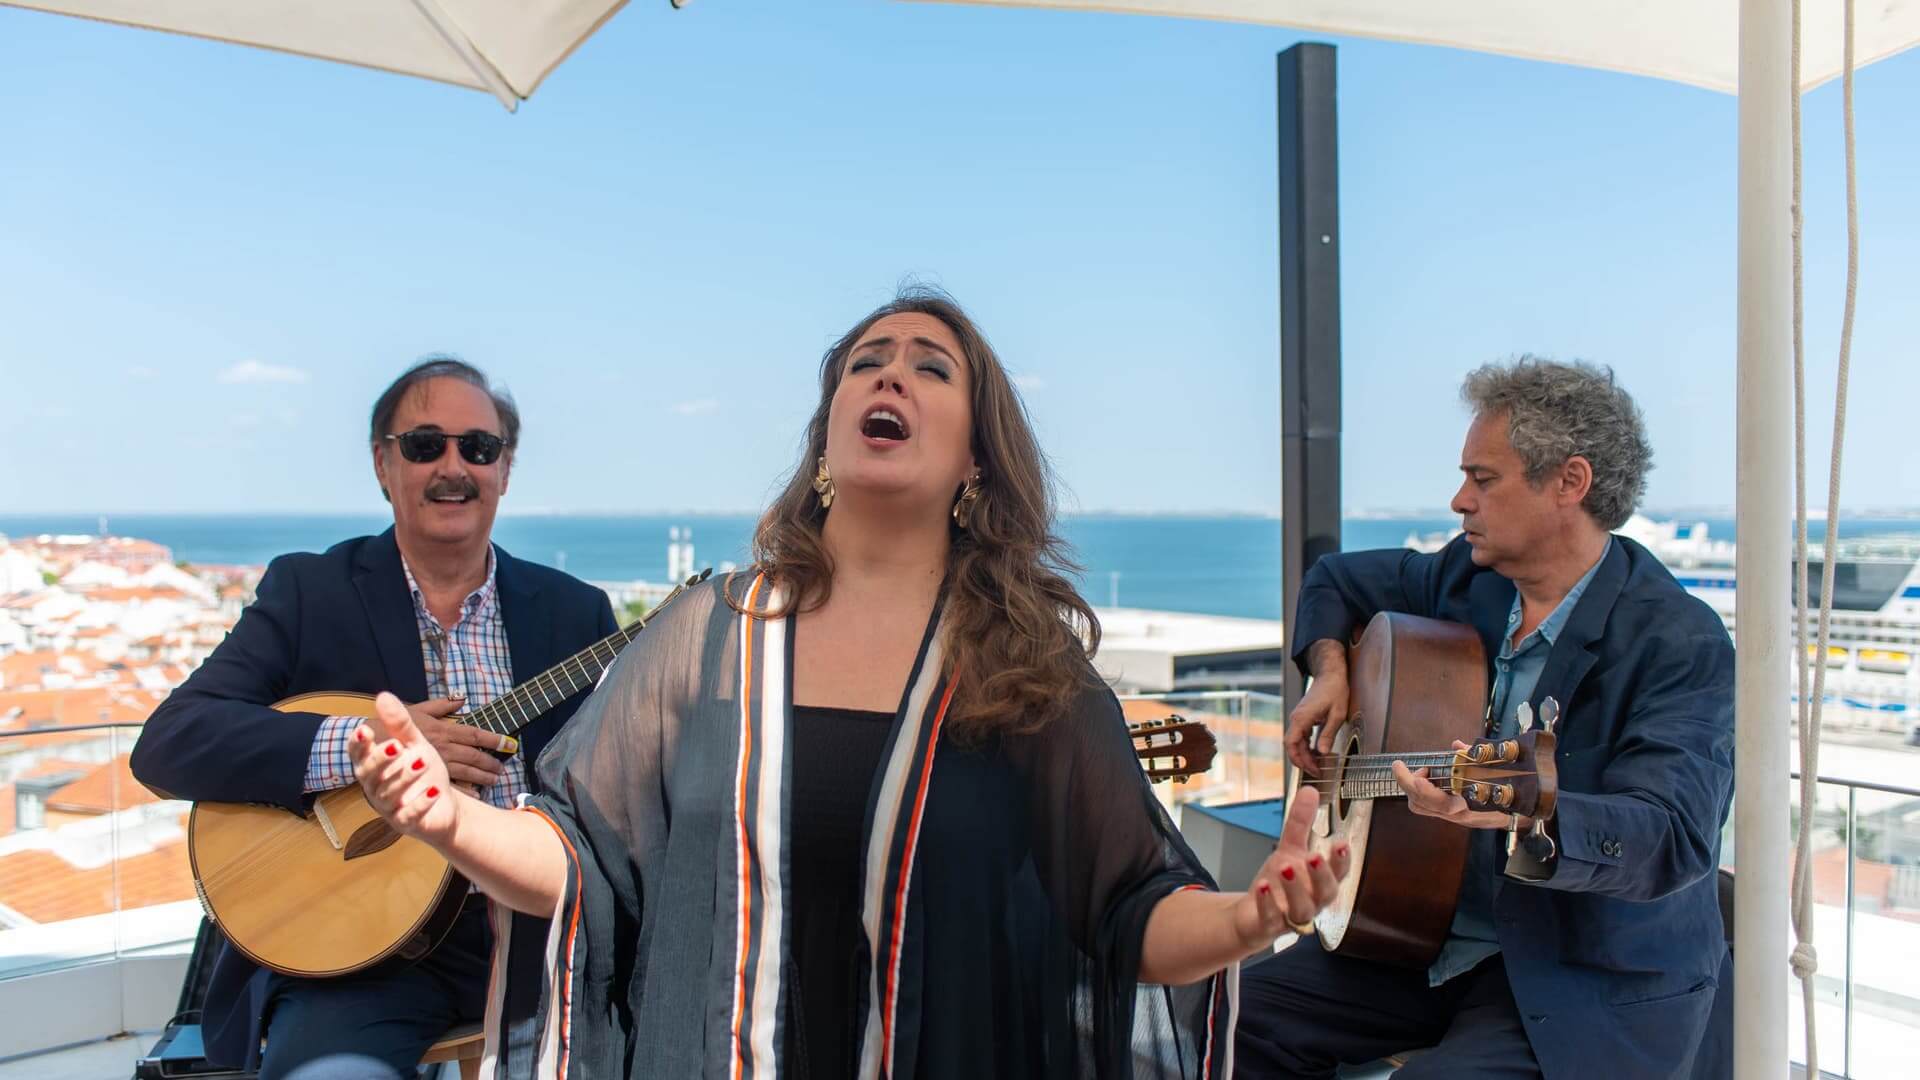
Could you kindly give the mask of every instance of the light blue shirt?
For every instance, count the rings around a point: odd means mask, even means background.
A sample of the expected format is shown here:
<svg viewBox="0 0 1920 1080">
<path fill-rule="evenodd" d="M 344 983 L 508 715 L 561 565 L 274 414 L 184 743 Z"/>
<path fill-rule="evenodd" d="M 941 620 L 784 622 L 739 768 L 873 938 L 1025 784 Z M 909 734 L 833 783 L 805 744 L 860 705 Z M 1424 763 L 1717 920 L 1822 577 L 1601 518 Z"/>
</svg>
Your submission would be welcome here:
<svg viewBox="0 0 1920 1080">
<path fill-rule="evenodd" d="M 1429 986 L 1437 986 L 1474 967 L 1500 950 L 1493 920 L 1493 902 L 1499 885 L 1498 856 L 1503 836 L 1495 830 L 1475 829 L 1472 834 L 1459 900 L 1445 945 L 1429 969 Z M 1495 662 L 1490 715 L 1497 717 L 1496 738 L 1511 738 L 1517 736 L 1519 704 L 1529 701 L 1555 643 L 1584 592 L 1611 549 L 1611 537 L 1601 555 L 1550 614 L 1516 646 L 1512 639 L 1522 620 L 1522 599 L 1516 589 L 1500 651 Z"/>
</svg>

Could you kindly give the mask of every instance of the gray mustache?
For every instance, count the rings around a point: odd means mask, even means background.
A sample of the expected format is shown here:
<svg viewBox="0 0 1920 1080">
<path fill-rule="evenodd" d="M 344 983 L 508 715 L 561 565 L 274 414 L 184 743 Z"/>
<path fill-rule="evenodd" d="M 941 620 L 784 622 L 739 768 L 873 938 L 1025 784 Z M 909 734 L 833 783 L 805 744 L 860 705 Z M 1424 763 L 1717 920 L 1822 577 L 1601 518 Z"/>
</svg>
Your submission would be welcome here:
<svg viewBox="0 0 1920 1080">
<path fill-rule="evenodd" d="M 479 494 L 477 484 L 470 478 L 436 480 L 427 487 L 424 497 L 431 499 L 451 496 L 456 497 L 477 498 Z"/>
</svg>

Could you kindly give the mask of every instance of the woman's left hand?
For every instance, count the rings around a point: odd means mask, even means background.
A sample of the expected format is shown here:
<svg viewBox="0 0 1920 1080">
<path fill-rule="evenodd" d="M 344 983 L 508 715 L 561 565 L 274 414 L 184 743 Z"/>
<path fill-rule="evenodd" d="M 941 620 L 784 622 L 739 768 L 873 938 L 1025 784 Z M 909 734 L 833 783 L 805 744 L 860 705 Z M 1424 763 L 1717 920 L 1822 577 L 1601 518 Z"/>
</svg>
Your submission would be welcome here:
<svg viewBox="0 0 1920 1080">
<path fill-rule="evenodd" d="M 1337 843 L 1329 853 L 1313 850 L 1310 830 L 1318 809 L 1318 794 L 1312 787 L 1300 786 L 1293 795 L 1278 843 L 1233 909 L 1234 930 L 1250 953 L 1270 946 L 1281 934 L 1301 931 L 1337 895 L 1339 883 L 1349 871 L 1350 851 L 1344 842 Z"/>
</svg>

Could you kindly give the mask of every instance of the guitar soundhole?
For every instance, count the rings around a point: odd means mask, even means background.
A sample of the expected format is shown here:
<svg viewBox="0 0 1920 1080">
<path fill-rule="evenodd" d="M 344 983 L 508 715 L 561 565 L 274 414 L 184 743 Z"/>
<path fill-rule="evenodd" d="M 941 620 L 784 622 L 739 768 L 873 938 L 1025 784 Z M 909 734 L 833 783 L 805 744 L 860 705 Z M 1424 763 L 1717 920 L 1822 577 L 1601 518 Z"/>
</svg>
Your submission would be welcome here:
<svg viewBox="0 0 1920 1080">
<path fill-rule="evenodd" d="M 1345 782 L 1345 765 L 1348 759 L 1361 753 L 1361 743 L 1357 721 L 1348 728 L 1345 743 L 1340 749 L 1339 756 L 1340 762 L 1337 776 L 1340 782 L 1333 786 L 1332 798 L 1333 814 L 1336 820 L 1343 820 L 1347 816 L 1348 800 L 1343 797 Z"/>
</svg>

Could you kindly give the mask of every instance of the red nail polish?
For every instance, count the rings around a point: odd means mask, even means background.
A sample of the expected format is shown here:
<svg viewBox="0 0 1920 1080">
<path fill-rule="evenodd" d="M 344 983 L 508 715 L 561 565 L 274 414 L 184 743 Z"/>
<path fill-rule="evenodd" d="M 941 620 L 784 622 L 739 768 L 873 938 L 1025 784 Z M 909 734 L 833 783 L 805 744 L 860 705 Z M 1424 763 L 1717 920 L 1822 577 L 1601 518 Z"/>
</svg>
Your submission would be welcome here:
<svg viewBox="0 0 1920 1080">
<path fill-rule="evenodd" d="M 429 787 L 426 792 L 427 798 L 436 798 L 439 793 L 439 789 L 436 787 Z"/>
<path fill-rule="evenodd" d="M 1336 854 L 1342 857 L 1346 857 L 1349 852 L 1349 846 L 1343 843 L 1336 848 Z"/>
<path fill-rule="evenodd" d="M 1266 895 L 1271 893 L 1271 887 L 1269 883 L 1263 881 L 1259 883 L 1258 890 L 1261 895 Z"/>
<path fill-rule="evenodd" d="M 364 727 L 363 727 L 355 730 L 354 737 L 356 741 L 364 743 L 370 740 L 370 736 Z"/>
<path fill-rule="evenodd" d="M 1291 881 L 1295 876 L 1293 868 L 1290 866 L 1281 867 L 1281 874 L 1284 879 Z"/>
<path fill-rule="evenodd" d="M 1322 857 L 1316 854 L 1309 859 L 1309 867 L 1312 869 L 1318 869 L 1322 862 Z"/>
<path fill-rule="evenodd" d="M 424 767 L 424 763 L 422 759 L 416 759 L 410 766 L 411 770 L 416 771 L 421 771 Z"/>
<path fill-rule="evenodd" d="M 390 744 L 385 749 L 386 756 L 390 757 L 394 757 L 398 755 L 398 749 L 396 745 Z"/>
</svg>

